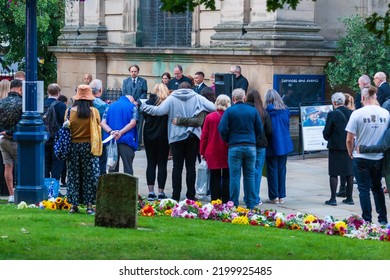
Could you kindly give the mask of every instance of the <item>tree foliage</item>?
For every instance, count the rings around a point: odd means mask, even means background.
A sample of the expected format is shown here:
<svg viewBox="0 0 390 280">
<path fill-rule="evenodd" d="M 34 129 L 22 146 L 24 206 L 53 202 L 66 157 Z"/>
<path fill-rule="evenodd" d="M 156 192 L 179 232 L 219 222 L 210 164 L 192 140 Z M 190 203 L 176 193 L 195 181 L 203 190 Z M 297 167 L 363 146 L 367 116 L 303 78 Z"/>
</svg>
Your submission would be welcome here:
<svg viewBox="0 0 390 280">
<path fill-rule="evenodd" d="M 162 3 L 161 10 L 177 13 L 185 12 L 187 9 L 193 11 L 196 6 L 203 4 L 205 5 L 206 9 L 215 10 L 216 8 L 215 4 L 215 0 L 161 0 Z M 276 9 L 283 8 L 286 4 L 290 7 L 295 10 L 297 6 L 301 0 L 267 0 L 266 4 L 267 6 L 267 11 L 275 11 Z M 311 1 L 317 1 L 313 0 Z"/>
<path fill-rule="evenodd" d="M 332 88 L 339 86 L 347 86 L 355 91 L 358 90 L 357 80 L 361 75 L 366 74 L 372 78 L 376 72 L 381 71 L 386 73 L 390 73 L 390 46 L 384 45 L 383 38 L 381 39 L 376 36 L 365 28 L 365 19 L 359 16 L 354 16 L 345 18 L 342 21 L 346 29 L 346 35 L 341 37 L 337 43 L 337 53 L 333 62 L 328 63 L 325 69 L 325 73 L 327 74 L 327 78 Z"/>
<path fill-rule="evenodd" d="M 54 54 L 48 51 L 48 46 L 52 46 L 57 44 L 57 39 L 60 34 L 60 29 L 64 26 L 65 0 L 41 0 L 37 2 L 37 20 L 38 56 L 43 63 L 38 63 L 38 80 L 45 80 L 45 84 L 55 82 L 57 78 L 56 70 L 57 66 Z M 9 3 L 6 1 L 0 1 L 0 42 L 4 42 L 0 46 L 0 53 L 4 55 L 4 59 L 2 63 L 3 68 L 13 63 L 19 63 L 19 69 L 24 69 L 25 65 L 25 33 L 26 19 L 25 12 L 26 6 L 22 1 L 13 3 Z"/>
</svg>

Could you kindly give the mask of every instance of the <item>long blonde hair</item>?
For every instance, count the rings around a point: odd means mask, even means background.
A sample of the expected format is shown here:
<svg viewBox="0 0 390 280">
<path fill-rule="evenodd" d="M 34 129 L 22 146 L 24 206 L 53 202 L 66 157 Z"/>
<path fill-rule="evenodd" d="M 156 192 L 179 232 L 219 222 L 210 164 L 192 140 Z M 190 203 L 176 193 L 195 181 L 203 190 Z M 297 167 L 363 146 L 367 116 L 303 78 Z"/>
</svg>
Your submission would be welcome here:
<svg viewBox="0 0 390 280">
<path fill-rule="evenodd" d="M 10 84 L 11 84 L 9 80 L 5 79 L 3 79 L 0 83 L 0 99 L 2 99 L 8 96 L 8 94 L 10 91 Z"/>
<path fill-rule="evenodd" d="M 344 93 L 345 97 L 346 97 L 344 105 L 349 109 L 353 111 L 353 110 L 357 109 L 355 107 L 354 101 L 354 98 L 349 94 L 348 93 Z"/>
<path fill-rule="evenodd" d="M 153 93 L 157 95 L 157 101 L 155 105 L 157 106 L 161 104 L 168 96 L 170 93 L 167 87 L 164 83 L 158 83 L 154 86 L 153 91 Z"/>
</svg>

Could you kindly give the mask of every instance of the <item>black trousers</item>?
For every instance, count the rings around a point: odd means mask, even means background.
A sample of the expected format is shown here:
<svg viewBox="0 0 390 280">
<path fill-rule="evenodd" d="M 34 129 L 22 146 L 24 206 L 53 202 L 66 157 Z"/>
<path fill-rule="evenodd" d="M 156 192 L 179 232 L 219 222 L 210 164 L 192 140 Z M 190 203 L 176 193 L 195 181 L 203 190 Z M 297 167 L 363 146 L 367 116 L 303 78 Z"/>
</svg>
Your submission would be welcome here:
<svg viewBox="0 0 390 280">
<path fill-rule="evenodd" d="M 153 142 L 145 141 L 144 144 L 146 154 L 147 162 L 146 177 L 148 186 L 155 185 L 156 175 L 156 167 L 158 171 L 157 177 L 158 189 L 164 189 L 165 187 L 167 176 L 167 166 L 169 151 L 170 148 L 168 142 L 163 143 L 159 142 Z"/>
<path fill-rule="evenodd" d="M 182 188 L 182 173 L 185 162 L 186 172 L 186 182 L 187 186 L 186 199 L 195 199 L 195 192 L 196 170 L 196 164 L 197 156 L 199 152 L 199 145 L 200 141 L 199 138 L 192 134 L 186 139 L 178 142 L 171 143 L 171 150 L 173 163 L 172 176 L 172 185 L 173 191 L 172 198 L 177 201 L 180 201 L 180 196 Z"/>
</svg>

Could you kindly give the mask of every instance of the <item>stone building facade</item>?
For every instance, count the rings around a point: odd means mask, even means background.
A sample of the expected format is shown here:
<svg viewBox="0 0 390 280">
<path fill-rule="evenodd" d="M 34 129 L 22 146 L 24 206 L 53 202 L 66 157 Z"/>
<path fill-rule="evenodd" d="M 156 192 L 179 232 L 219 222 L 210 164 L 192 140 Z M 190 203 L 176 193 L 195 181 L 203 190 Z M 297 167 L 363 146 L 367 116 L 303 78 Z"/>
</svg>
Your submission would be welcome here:
<svg viewBox="0 0 390 280">
<path fill-rule="evenodd" d="M 182 64 L 185 74 L 193 75 L 197 71 L 203 71 L 206 76 L 206 84 L 211 73 L 227 73 L 232 65 L 240 65 L 244 76 L 248 79 L 250 88 L 255 88 L 264 94 L 266 90 L 273 87 L 273 74 L 323 74 L 324 65 L 333 58 L 336 41 L 344 29 L 338 18 L 358 14 L 369 14 L 387 10 L 387 0 L 323 0 L 314 2 L 310 0 L 302 0 L 296 10 L 282 9 L 272 12 L 266 12 L 266 0 L 216 0 L 216 11 L 210 11 L 201 6 L 191 13 L 184 14 L 180 20 L 174 21 L 174 15 L 159 12 L 157 0 L 90 0 L 83 2 L 68 0 L 66 11 L 65 25 L 57 45 L 50 48 L 56 55 L 58 62 L 58 82 L 66 95 L 71 96 L 78 84 L 82 83 L 84 73 L 90 73 L 95 77 L 101 79 L 108 88 L 120 88 L 123 80 L 129 75 L 128 70 L 129 65 L 137 63 L 140 67 L 140 75 L 148 80 L 148 88 L 152 89 L 155 83 L 160 81 L 161 74 L 166 71 L 173 73 L 174 64 Z M 158 39 L 165 36 L 170 37 L 172 41 Z"/>
</svg>

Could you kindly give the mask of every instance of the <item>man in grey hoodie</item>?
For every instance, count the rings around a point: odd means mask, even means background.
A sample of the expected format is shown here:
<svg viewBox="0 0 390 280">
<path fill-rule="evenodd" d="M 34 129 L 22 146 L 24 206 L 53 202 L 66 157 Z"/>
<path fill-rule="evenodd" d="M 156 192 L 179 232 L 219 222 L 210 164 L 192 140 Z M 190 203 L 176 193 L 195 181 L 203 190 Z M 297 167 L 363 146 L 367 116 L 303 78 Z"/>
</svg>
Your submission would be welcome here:
<svg viewBox="0 0 390 280">
<path fill-rule="evenodd" d="M 173 124 L 172 120 L 181 117 L 193 117 L 204 111 L 210 112 L 215 111 L 215 105 L 211 102 L 191 89 L 191 85 L 185 81 L 180 85 L 178 90 L 172 92 L 167 99 L 158 106 L 142 104 L 141 110 L 151 115 L 157 116 L 168 115 L 168 138 L 171 149 L 173 162 L 172 177 L 172 186 L 173 190 L 172 199 L 180 202 L 180 195 L 182 187 L 182 173 L 184 162 L 186 166 L 186 178 L 187 188 L 186 199 L 197 200 L 195 196 L 195 190 L 196 172 L 195 168 L 199 147 L 201 131 L 201 127 L 194 127 L 180 126 Z"/>
</svg>

